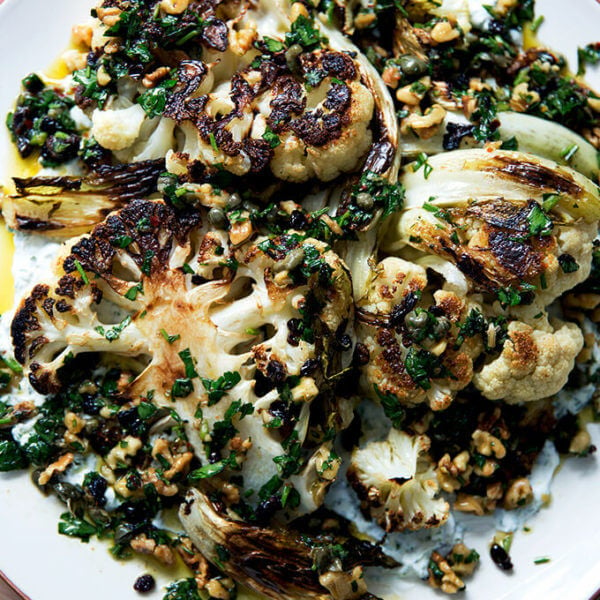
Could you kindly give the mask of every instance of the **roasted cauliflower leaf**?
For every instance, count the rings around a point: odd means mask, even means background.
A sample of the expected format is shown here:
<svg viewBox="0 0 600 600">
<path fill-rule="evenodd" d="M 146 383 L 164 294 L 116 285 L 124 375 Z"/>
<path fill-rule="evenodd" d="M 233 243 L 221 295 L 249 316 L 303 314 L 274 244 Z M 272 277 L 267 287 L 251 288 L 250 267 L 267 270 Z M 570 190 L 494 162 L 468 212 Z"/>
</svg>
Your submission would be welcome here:
<svg viewBox="0 0 600 600">
<path fill-rule="evenodd" d="M 384 555 L 380 548 L 354 538 L 323 531 L 316 534 L 289 529 L 262 528 L 233 519 L 223 512 L 223 507 L 197 490 L 191 490 L 179 510 L 179 517 L 188 534 L 202 554 L 240 582 L 270 598 L 286 600 L 314 599 L 321 600 L 352 600 L 372 597 L 368 594 L 363 574 L 363 567 L 375 565 L 389 567 L 396 566 L 396 562 Z"/>
<path fill-rule="evenodd" d="M 268 483 L 278 489 L 286 482 L 294 491 L 287 509 L 295 513 L 315 510 L 340 465 L 333 457 L 324 468 L 330 453 L 332 434 L 348 423 L 348 407 L 331 393 L 330 381 L 352 358 L 333 351 L 334 342 L 352 319 L 351 283 L 346 268 L 339 258 L 321 242 L 294 234 L 255 240 L 232 249 L 225 232 L 208 231 L 197 211 L 176 212 L 164 203 L 138 200 L 108 217 L 105 222 L 67 247 L 47 283 L 38 284 L 21 304 L 11 325 L 16 357 L 24 365 L 34 388 L 43 393 L 52 393 L 61 387 L 60 370 L 79 354 L 90 353 L 129 359 L 130 379 L 122 383 L 121 395 L 135 403 L 146 397 L 174 409 L 187 421 L 186 431 L 204 465 L 191 476 L 195 481 L 241 471 L 246 489 L 260 490 Z M 311 420 L 313 409 L 326 414 L 324 421 Z M 310 437 L 310 449 L 303 447 Z"/>
<path fill-rule="evenodd" d="M 449 505 L 445 500 L 436 497 L 439 487 L 435 470 L 435 465 L 426 454 L 430 445 L 430 439 L 424 435 L 413 436 L 395 429 L 391 429 L 386 440 L 378 442 L 370 442 L 365 447 L 354 450 L 347 477 L 360 498 L 363 511 L 380 525 L 386 532 L 417 529 L 440 526 L 447 520 L 449 513 Z"/>
<path fill-rule="evenodd" d="M 65 176 L 59 177 L 43 176 L 24 179 L 15 177 L 16 194 L 2 197 L 2 215 L 9 226 L 16 230 L 46 235 L 51 237 L 64 239 L 88 232 L 111 212 L 123 206 L 132 199 L 143 197 L 155 191 L 159 174 L 164 171 L 164 159 L 157 159 L 113 166 L 109 165 L 100 165 L 91 173 L 85 177 Z"/>
</svg>

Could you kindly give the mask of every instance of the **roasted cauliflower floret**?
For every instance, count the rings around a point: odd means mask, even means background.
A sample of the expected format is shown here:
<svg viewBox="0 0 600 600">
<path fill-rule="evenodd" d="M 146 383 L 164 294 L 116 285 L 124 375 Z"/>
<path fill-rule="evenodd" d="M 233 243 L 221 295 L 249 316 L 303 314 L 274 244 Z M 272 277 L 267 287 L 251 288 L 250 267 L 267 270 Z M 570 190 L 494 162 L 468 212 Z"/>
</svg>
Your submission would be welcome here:
<svg viewBox="0 0 600 600">
<path fill-rule="evenodd" d="M 541 323 L 538 329 L 516 320 L 508 325 L 508 338 L 499 357 L 483 367 L 473 378 L 473 384 L 489 399 L 502 399 L 509 403 L 538 400 L 555 394 L 566 384 L 568 377 L 574 366 L 575 359 L 583 346 L 583 334 L 575 324 L 558 322 L 553 327 Z"/>
<path fill-rule="evenodd" d="M 387 531 L 414 530 L 439 526 L 447 520 L 449 513 L 449 505 L 445 500 L 436 497 L 439 488 L 435 471 L 435 467 L 426 454 L 430 444 L 429 437 L 422 435 L 413 436 L 392 428 L 385 441 L 368 443 L 365 447 L 354 451 L 348 473 L 348 479 L 360 498 L 362 510 Z"/>
<path fill-rule="evenodd" d="M 201 110 L 194 113 L 180 109 L 174 110 L 173 118 L 180 121 L 185 140 L 181 153 L 190 162 L 199 161 L 210 168 L 217 164 L 237 175 L 262 171 L 269 165 L 274 175 L 283 180 L 301 182 L 315 177 L 327 181 L 357 168 L 371 146 L 372 137 L 370 127 L 374 109 L 373 95 L 361 81 L 359 68 L 347 54 L 330 50 L 317 50 L 303 53 L 298 58 L 298 76 L 276 62 L 277 54 L 256 67 L 251 66 L 235 74 L 229 82 L 224 82 L 206 96 L 195 100 Z M 179 75 L 181 94 L 192 94 L 187 66 Z M 195 98 L 186 98 L 189 105 Z M 268 60 L 275 61 L 267 68 Z M 317 79 L 310 79 L 317 72 Z"/>
<path fill-rule="evenodd" d="M 322 468 L 322 454 L 328 450 L 327 432 L 343 427 L 349 420 L 343 401 L 335 398 L 326 381 L 351 360 L 333 352 L 333 342 L 352 319 L 351 283 L 345 265 L 324 243 L 292 234 L 249 242 L 232 249 L 224 232 L 207 232 L 199 211 L 176 212 L 161 201 L 134 201 L 87 235 L 73 241 L 57 264 L 55 276 L 36 286 L 17 312 L 11 328 L 16 358 L 25 365 L 34 388 L 45 394 L 61 388 L 60 369 L 81 353 L 126 357 L 134 367 L 131 379 L 120 392 L 135 403 L 152 392 L 155 402 L 174 408 L 187 420 L 187 434 L 199 457 L 208 457 L 210 463 L 196 473 L 196 480 L 242 470 L 246 488 L 257 490 L 277 474 L 297 491 L 290 511 L 313 511 L 322 500 L 325 488 L 335 477 L 335 471 Z M 313 424 L 310 412 L 316 407 L 327 414 L 326 422 Z M 302 446 L 310 436 L 310 449 Z M 223 437 L 224 422 L 230 434 Z"/>
<path fill-rule="evenodd" d="M 116 151 L 128 148 L 134 144 L 138 137 L 145 118 L 145 113 L 141 106 L 136 104 L 124 109 L 106 110 L 95 110 L 92 115 L 92 123 L 91 134 L 101 146 L 109 150 Z"/>
<path fill-rule="evenodd" d="M 426 269 L 420 265 L 389 256 L 377 266 L 375 276 L 364 299 L 359 301 L 357 316 L 360 324 L 357 330 L 359 340 L 369 352 L 369 361 L 363 369 L 362 383 L 366 392 L 377 401 L 390 394 L 403 404 L 411 405 L 426 401 L 435 410 L 442 410 L 450 404 L 457 391 L 465 387 L 471 381 L 473 370 L 473 359 L 482 349 L 481 343 L 474 339 L 457 341 L 461 322 L 476 305 L 449 288 L 432 292 Z"/>
</svg>

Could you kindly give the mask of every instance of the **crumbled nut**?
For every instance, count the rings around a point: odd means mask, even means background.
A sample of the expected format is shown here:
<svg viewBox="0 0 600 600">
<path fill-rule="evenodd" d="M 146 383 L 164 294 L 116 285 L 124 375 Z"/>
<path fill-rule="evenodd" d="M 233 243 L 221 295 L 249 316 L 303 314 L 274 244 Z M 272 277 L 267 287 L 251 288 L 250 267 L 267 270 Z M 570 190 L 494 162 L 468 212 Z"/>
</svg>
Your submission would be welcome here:
<svg viewBox="0 0 600 600">
<path fill-rule="evenodd" d="M 87 439 L 83 439 L 76 435 L 68 431 L 66 431 L 63 436 L 63 438 L 67 446 L 71 447 L 83 452 L 87 451 L 89 447 L 89 442 Z"/>
<path fill-rule="evenodd" d="M 463 512 L 473 513 L 480 516 L 486 513 L 480 497 L 475 496 L 463 493 L 458 493 L 454 505 L 454 509 Z"/>
<path fill-rule="evenodd" d="M 91 46 L 92 39 L 93 33 L 93 28 L 91 24 L 79 24 L 72 27 L 72 41 L 76 44 L 80 44 L 88 48 Z"/>
<path fill-rule="evenodd" d="M 97 71 L 96 77 L 97 81 L 100 86 L 107 86 L 111 81 L 112 79 L 102 64 Z"/>
<path fill-rule="evenodd" d="M 177 546 L 177 550 L 183 561 L 195 574 L 195 578 L 199 588 L 203 589 L 208 581 L 210 569 L 210 565 L 203 555 L 201 554 L 193 544 L 190 538 L 186 536 L 179 537 L 179 545 Z"/>
<path fill-rule="evenodd" d="M 114 54 L 120 51 L 121 47 L 121 46 L 120 42 L 116 39 L 111 39 L 105 44 L 104 49 L 103 49 L 106 54 Z"/>
<path fill-rule="evenodd" d="M 436 472 L 440 486 L 445 492 L 452 492 L 459 489 L 468 482 L 473 469 L 468 463 L 470 454 L 464 450 L 451 460 L 450 454 L 446 454 L 439 460 Z"/>
<path fill-rule="evenodd" d="M 180 14 L 184 12 L 188 7 L 190 0 L 161 0 L 160 4 L 160 8 L 165 12 L 169 14 Z"/>
<path fill-rule="evenodd" d="M 68 411 L 65 415 L 64 419 L 64 423 L 68 431 L 73 434 L 77 434 L 81 432 L 85 425 L 85 421 L 75 413 Z"/>
<path fill-rule="evenodd" d="M 440 580 L 435 574 L 431 566 L 429 569 L 429 577 L 428 581 L 431 586 L 440 589 L 443 593 L 453 594 L 464 589 L 465 585 L 449 565 L 447 560 L 437 552 L 433 552 L 431 556 L 431 561 L 435 563 L 437 567 L 443 574 Z"/>
<path fill-rule="evenodd" d="M 525 81 L 514 87 L 511 98 L 509 103 L 512 110 L 519 112 L 524 112 L 531 106 L 539 102 L 540 100 L 540 96 L 536 91 L 528 89 L 528 85 Z"/>
<path fill-rule="evenodd" d="M 524 477 L 513 480 L 509 485 L 504 498 L 504 508 L 511 510 L 530 503 L 533 499 L 533 492 L 531 484 L 527 478 Z"/>
<path fill-rule="evenodd" d="M 220 600 L 230 600 L 232 592 L 234 588 L 234 584 L 232 580 L 228 578 L 219 579 L 215 578 L 208 581 L 205 586 L 206 591 L 209 593 L 210 597 Z"/>
<path fill-rule="evenodd" d="M 420 79 L 417 83 L 422 85 L 416 85 L 414 83 L 404 86 L 396 91 L 396 97 L 398 101 L 410 106 L 418 106 L 419 104 L 426 94 L 430 87 L 431 81 L 429 76 Z"/>
<path fill-rule="evenodd" d="M 328 571 L 319 576 L 319 583 L 330 592 L 332 598 L 348 600 L 352 600 L 357 599 L 367 593 L 367 588 L 363 574 L 362 567 L 357 566 L 350 573 L 341 571 Z"/>
<path fill-rule="evenodd" d="M 299 16 L 308 17 L 310 16 L 306 7 L 303 3 L 298 1 L 293 3 L 291 7 L 290 14 L 290 21 L 292 22 L 296 21 Z"/>
<path fill-rule="evenodd" d="M 141 440 L 132 436 L 127 436 L 113 448 L 109 452 L 105 459 L 106 464 L 112 469 L 116 469 L 120 463 L 129 464 L 130 458 L 134 456 L 142 448 L 142 444 Z"/>
<path fill-rule="evenodd" d="M 236 56 L 243 56 L 250 50 L 257 36 L 256 30 L 252 27 L 248 27 L 237 31 L 234 29 L 230 30 L 229 35 L 229 48 Z"/>
<path fill-rule="evenodd" d="M 292 390 L 292 397 L 294 402 L 308 402 L 313 400 L 318 395 L 319 391 L 314 379 L 310 377 L 302 377 L 297 385 Z"/>
<path fill-rule="evenodd" d="M 422 139 L 428 139 L 436 134 L 446 115 L 446 110 L 438 104 L 435 104 L 427 110 L 423 116 L 416 113 L 409 115 L 403 122 L 401 127 L 402 133 L 406 133 L 411 129 Z"/>
<path fill-rule="evenodd" d="M 64 454 L 46 468 L 38 477 L 38 484 L 42 486 L 47 484 L 55 474 L 64 472 L 74 459 L 74 454 L 70 452 Z"/>
<path fill-rule="evenodd" d="M 75 49 L 71 49 L 64 52 L 61 57 L 68 71 L 72 72 L 86 67 L 87 62 L 87 52 L 82 52 Z"/>
<path fill-rule="evenodd" d="M 376 14 L 373 12 L 359 12 L 354 19 L 354 27 L 357 29 L 364 29 L 370 27 L 376 20 Z"/>
<path fill-rule="evenodd" d="M 452 569 L 458 576 L 463 577 L 472 575 L 479 562 L 479 555 L 475 550 L 468 547 L 463 543 L 455 544 L 446 558 Z"/>
<path fill-rule="evenodd" d="M 98 18 L 108 27 L 112 27 L 119 21 L 122 10 L 116 7 L 109 7 L 105 8 L 101 7 L 97 7 L 96 11 Z"/>
<path fill-rule="evenodd" d="M 393 65 L 389 65 L 384 68 L 382 74 L 382 78 L 385 84 L 389 87 L 393 89 L 397 88 L 402 75 L 398 68 Z"/>
<path fill-rule="evenodd" d="M 142 81 L 142 85 L 147 88 L 153 88 L 170 73 L 170 69 L 166 66 L 162 66 L 150 73 L 145 75 Z"/>
<path fill-rule="evenodd" d="M 473 471 L 477 476 L 486 477 L 491 477 L 495 473 L 499 466 L 497 462 L 491 459 L 486 459 L 483 465 L 474 465 Z"/>
<path fill-rule="evenodd" d="M 580 429 L 576 435 L 572 438 L 569 448 L 569 452 L 573 454 L 588 454 L 591 444 L 591 438 L 589 432 L 585 429 Z"/>
<path fill-rule="evenodd" d="M 235 485 L 231 483 L 224 483 L 220 490 L 228 504 L 238 504 L 240 500 L 240 492 L 239 488 Z"/>
<path fill-rule="evenodd" d="M 472 435 L 474 446 L 478 453 L 484 456 L 493 456 L 499 459 L 506 457 L 506 450 L 503 444 L 499 439 L 488 432 L 480 429 L 477 429 Z"/>
<path fill-rule="evenodd" d="M 430 33 L 432 40 L 437 43 L 443 43 L 451 41 L 459 37 L 460 35 L 459 31 L 455 28 L 447 21 L 440 21 L 434 25 Z"/>
<path fill-rule="evenodd" d="M 508 12 L 508 11 L 514 7 L 518 4 L 518 0 L 497 0 L 494 8 L 494 12 L 499 16 L 505 16 Z"/>
<path fill-rule="evenodd" d="M 167 497 L 175 496 L 179 490 L 177 485 L 173 483 L 169 484 L 166 483 L 161 476 L 160 478 L 154 468 L 150 468 L 142 473 L 142 480 L 144 484 L 151 483 L 155 488 L 158 494 Z"/>
<path fill-rule="evenodd" d="M 252 222 L 248 219 L 243 221 L 234 223 L 231 226 L 229 233 L 229 237 L 232 245 L 236 246 L 248 240 L 248 238 L 253 234 L 253 229 Z"/>
<path fill-rule="evenodd" d="M 155 540 L 149 538 L 144 534 L 139 534 L 130 541 L 130 547 L 136 552 L 141 554 L 150 555 L 157 559 L 161 563 L 169 566 L 174 563 L 174 555 L 170 547 L 165 544 L 157 544 Z"/>
</svg>

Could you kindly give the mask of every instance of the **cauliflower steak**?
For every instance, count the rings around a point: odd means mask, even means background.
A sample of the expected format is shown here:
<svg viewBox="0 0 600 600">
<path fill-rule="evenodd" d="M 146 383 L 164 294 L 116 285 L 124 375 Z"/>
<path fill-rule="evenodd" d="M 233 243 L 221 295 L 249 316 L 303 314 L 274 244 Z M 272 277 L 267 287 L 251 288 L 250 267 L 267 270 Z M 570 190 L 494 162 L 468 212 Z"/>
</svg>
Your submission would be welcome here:
<svg viewBox="0 0 600 600">
<path fill-rule="evenodd" d="M 274 493 L 284 484 L 295 491 L 287 508 L 293 512 L 312 511 L 321 503 L 327 486 L 334 480 L 339 462 L 331 453 L 333 433 L 344 426 L 348 418 L 346 403 L 332 394 L 328 381 L 344 368 L 345 356 L 332 352 L 336 337 L 342 334 L 352 317 L 350 280 L 344 264 L 323 243 L 291 233 L 231 247 L 225 232 L 207 231 L 197 211 L 176 212 L 162 202 L 134 201 L 66 249 L 49 283 L 36 285 L 17 312 L 11 327 L 16 356 L 27 368 L 32 385 L 42 393 L 56 392 L 61 386 L 60 370 L 79 354 L 90 353 L 126 358 L 130 373 L 120 392 L 125 402 L 136 404 L 148 396 L 166 407 L 174 407 L 185 420 L 187 433 L 204 465 L 196 471 L 196 481 L 241 471 L 246 489 L 259 490 L 275 477 Z M 314 410 L 326 415 L 324 422 L 311 419 Z M 224 421 L 229 423 L 229 435 L 222 435 Z"/>
</svg>

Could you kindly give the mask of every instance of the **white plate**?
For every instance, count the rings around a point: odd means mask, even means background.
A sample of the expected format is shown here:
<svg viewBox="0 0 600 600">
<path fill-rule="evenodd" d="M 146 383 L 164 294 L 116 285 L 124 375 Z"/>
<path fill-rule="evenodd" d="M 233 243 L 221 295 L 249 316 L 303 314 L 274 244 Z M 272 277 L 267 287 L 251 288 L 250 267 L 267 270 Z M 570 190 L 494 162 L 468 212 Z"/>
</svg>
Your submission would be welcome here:
<svg viewBox="0 0 600 600">
<path fill-rule="evenodd" d="M 551 506 L 543 511 L 529 524 L 533 532 L 516 534 L 511 555 L 516 568 L 511 576 L 500 572 L 487 556 L 487 545 L 493 532 L 488 521 L 482 521 L 478 527 L 481 531 L 469 534 L 466 541 L 475 544 L 482 555 L 482 563 L 463 598 L 467 600 L 587 600 L 600 586 L 600 510 L 597 505 L 600 489 L 600 471 L 596 457 L 567 461 L 555 479 Z M 126 600 L 142 598 L 131 588 L 136 577 L 153 568 L 140 560 L 123 563 L 113 560 L 101 542 L 83 543 L 57 534 L 58 516 L 65 508 L 52 497 L 44 498 L 23 473 L 0 475 L 0 569 L 26 594 L 34 600 L 105 600 L 109 598 Z M 4 0 L 0 0 L 0 118 L 2 123 L 18 92 L 20 79 L 29 72 L 46 68 L 67 44 L 71 25 L 85 18 L 93 2 L 89 0 Z M 538 0 L 538 13 L 547 17 L 538 34 L 545 44 L 564 53 L 575 68 L 576 47 L 599 39 L 600 5 L 593 0 Z M 424 584 L 418 583 L 400 594 L 403 600 L 441 598 Z M 10 155 L 5 127 L 0 125 L 0 173 L 5 178 Z M 600 425 L 590 426 L 594 443 L 600 447 Z M 591 72 L 588 79 L 600 88 L 600 73 Z M 535 566 L 533 559 L 549 555 L 551 562 Z M 146 598 L 161 598 L 164 592 L 159 589 Z M 166 576 L 158 576 L 159 586 L 167 582 Z"/>
</svg>

